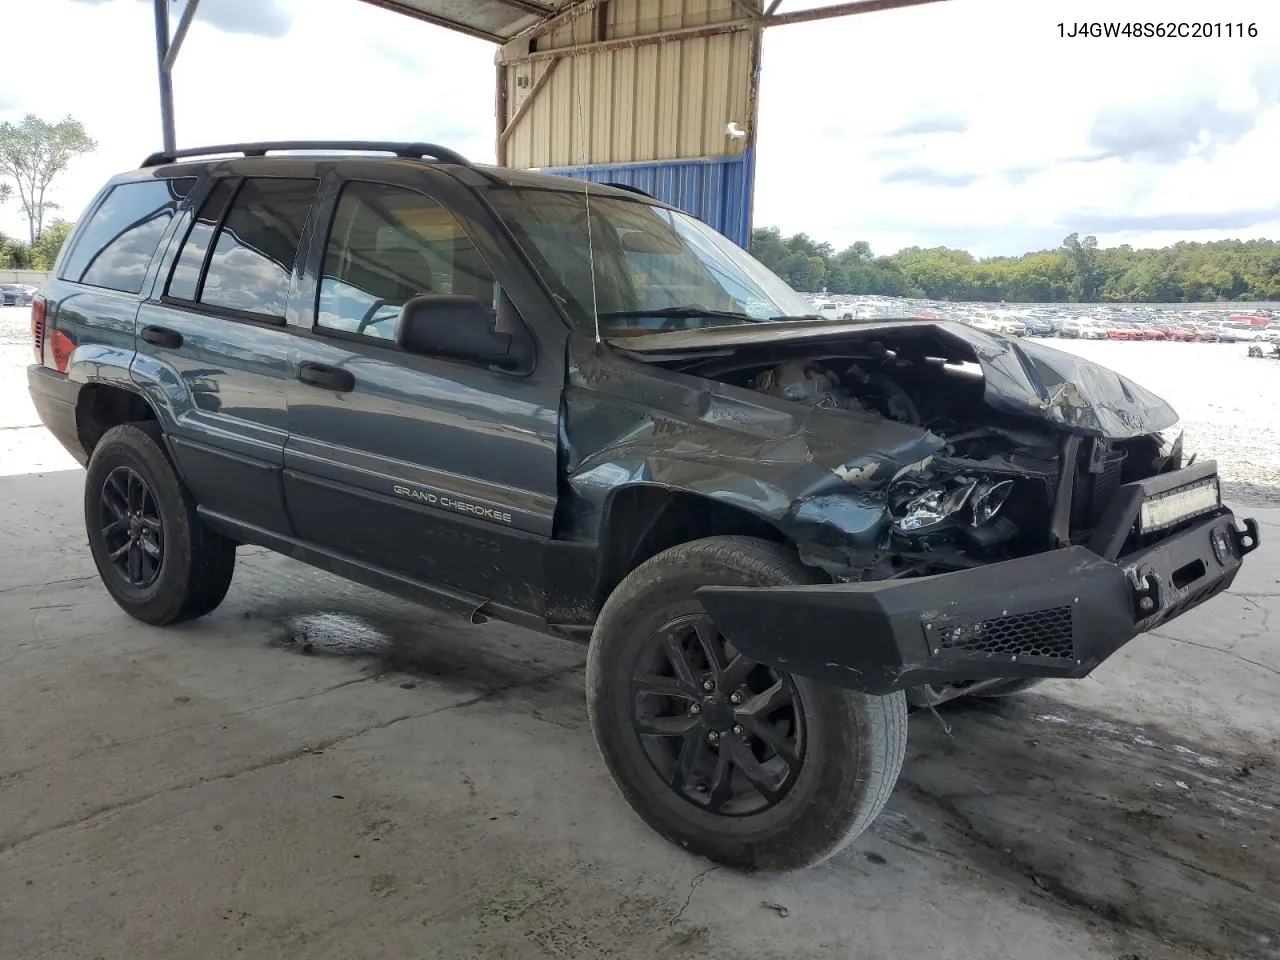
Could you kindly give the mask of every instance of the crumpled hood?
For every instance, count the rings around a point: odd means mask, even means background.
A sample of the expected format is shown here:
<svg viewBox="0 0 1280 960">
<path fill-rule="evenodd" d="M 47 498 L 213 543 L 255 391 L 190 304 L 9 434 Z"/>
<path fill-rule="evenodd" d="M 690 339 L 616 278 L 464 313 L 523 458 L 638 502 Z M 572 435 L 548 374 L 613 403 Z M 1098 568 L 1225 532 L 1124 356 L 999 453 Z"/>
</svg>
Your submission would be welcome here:
<svg viewBox="0 0 1280 960">
<path fill-rule="evenodd" d="M 1166 401 L 1127 378 L 1099 364 L 1041 343 L 1015 340 L 950 321 L 896 321 L 872 323 L 843 323 L 791 321 L 653 334 L 610 341 L 612 345 L 642 360 L 732 353 L 738 349 L 779 344 L 819 343 L 836 340 L 877 341 L 894 350 L 896 339 L 918 343 L 923 338 L 934 342 L 942 359 L 978 363 L 985 379 L 985 401 L 997 410 L 1044 419 L 1070 432 L 1119 440 L 1153 433 L 1174 425 L 1179 417 Z"/>
</svg>

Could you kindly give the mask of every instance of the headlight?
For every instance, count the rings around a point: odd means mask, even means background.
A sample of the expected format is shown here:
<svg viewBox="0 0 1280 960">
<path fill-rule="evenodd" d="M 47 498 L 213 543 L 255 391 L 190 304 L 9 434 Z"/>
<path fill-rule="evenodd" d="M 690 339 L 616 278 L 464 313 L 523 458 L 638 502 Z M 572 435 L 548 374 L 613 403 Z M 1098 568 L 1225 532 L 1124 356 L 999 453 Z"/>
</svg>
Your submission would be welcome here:
<svg viewBox="0 0 1280 960">
<path fill-rule="evenodd" d="M 964 522 L 975 527 L 983 525 L 995 517 L 1003 507 L 1013 488 L 1013 480 L 992 481 L 960 476 L 928 484 L 915 481 L 906 481 L 890 492 L 890 511 L 896 529 L 901 533 L 914 534 L 922 533 L 954 521 Z"/>
</svg>

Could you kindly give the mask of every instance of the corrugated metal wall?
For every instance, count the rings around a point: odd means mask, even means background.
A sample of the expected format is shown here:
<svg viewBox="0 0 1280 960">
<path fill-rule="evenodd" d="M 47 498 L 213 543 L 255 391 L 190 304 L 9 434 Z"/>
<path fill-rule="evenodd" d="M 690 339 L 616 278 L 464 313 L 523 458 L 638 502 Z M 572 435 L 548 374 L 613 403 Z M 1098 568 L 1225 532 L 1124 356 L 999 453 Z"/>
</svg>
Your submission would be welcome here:
<svg viewBox="0 0 1280 960">
<path fill-rule="evenodd" d="M 704 221 L 744 248 L 749 246 L 751 171 L 752 153 L 738 155 L 649 163 L 598 165 L 547 169 L 543 171 L 600 183 L 621 183 L 633 186 L 676 206 Z"/>
<path fill-rule="evenodd" d="M 504 68 L 507 116 L 512 117 L 546 70 L 553 71 L 526 112 L 508 134 L 504 162 L 524 168 L 742 155 L 746 142 L 725 133 L 730 120 L 745 130 L 751 122 L 752 31 L 738 28 L 715 36 L 680 38 L 637 47 L 575 54 L 556 59 L 516 60 Z M 585 14 L 539 40 L 532 57 L 579 44 L 746 20 L 742 11 L 728 0 L 609 0 L 597 11 Z"/>
</svg>

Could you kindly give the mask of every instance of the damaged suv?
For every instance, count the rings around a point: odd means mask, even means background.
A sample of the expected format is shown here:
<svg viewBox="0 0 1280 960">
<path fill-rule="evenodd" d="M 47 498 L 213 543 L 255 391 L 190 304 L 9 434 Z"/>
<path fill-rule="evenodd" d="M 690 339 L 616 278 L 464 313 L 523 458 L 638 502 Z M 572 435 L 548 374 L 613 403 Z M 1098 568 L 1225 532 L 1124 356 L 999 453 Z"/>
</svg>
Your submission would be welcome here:
<svg viewBox="0 0 1280 960">
<path fill-rule="evenodd" d="M 482 622 L 490 617 L 589 640 L 586 705 L 600 750 L 626 799 L 657 832 L 714 861 L 747 868 L 788 869 L 819 862 L 860 834 L 883 808 L 903 762 L 909 705 L 1012 693 L 1043 677 L 1082 678 L 1133 637 L 1225 590 L 1258 542 L 1258 526 L 1222 505 L 1215 464 L 1184 459 L 1175 411 L 1136 383 L 1070 354 L 937 319 L 853 324 L 811 316 L 809 304 L 746 253 L 698 220 L 636 191 L 477 165 L 432 144 L 280 144 L 234 145 L 156 156 L 107 184 L 85 214 L 33 309 L 32 395 L 46 425 L 86 467 L 85 512 L 89 545 L 107 590 L 132 617 L 159 626 L 211 613 L 229 590 L 239 544 L 259 544 L 350 578 Z"/>
</svg>

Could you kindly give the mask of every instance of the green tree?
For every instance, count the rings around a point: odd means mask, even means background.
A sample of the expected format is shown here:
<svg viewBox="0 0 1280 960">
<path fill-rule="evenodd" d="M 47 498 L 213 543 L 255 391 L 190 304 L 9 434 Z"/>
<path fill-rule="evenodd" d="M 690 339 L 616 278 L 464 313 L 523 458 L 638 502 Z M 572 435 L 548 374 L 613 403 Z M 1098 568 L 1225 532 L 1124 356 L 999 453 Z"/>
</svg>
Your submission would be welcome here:
<svg viewBox="0 0 1280 960">
<path fill-rule="evenodd" d="M 859 241 L 840 251 L 801 232 L 785 238 L 776 227 L 754 229 L 750 246 L 755 256 L 797 290 L 813 294 L 825 286 L 832 293 L 894 295 L 943 299 L 1030 302 L 1102 301 L 1175 302 L 1280 300 L 1280 242 L 1264 240 L 1181 243 L 1164 249 L 1099 248 L 1095 237 L 1070 234 L 1057 249 L 1030 252 L 1019 257 L 975 258 L 967 252 L 944 247 L 903 249 L 889 256 L 876 257 L 866 241 Z"/>
<path fill-rule="evenodd" d="M 1079 300 L 1091 302 L 1095 299 L 1102 279 L 1098 271 L 1098 251 L 1096 237 L 1088 236 L 1081 241 L 1077 233 L 1072 233 L 1063 240 L 1063 248 L 1074 267 Z"/>
<path fill-rule="evenodd" d="M 14 180 L 22 208 L 28 219 L 30 243 L 34 243 L 43 231 L 45 214 L 56 206 L 48 197 L 48 191 L 55 178 L 63 172 L 73 158 L 96 150 L 97 144 L 87 133 L 80 122 L 69 116 L 56 123 L 49 123 L 29 113 L 19 124 L 7 122 L 0 124 L 0 175 Z"/>
<path fill-rule="evenodd" d="M 61 218 L 55 218 L 45 231 L 41 234 L 30 247 L 33 266 L 37 269 L 52 270 L 58 255 L 75 225 Z"/>
</svg>

